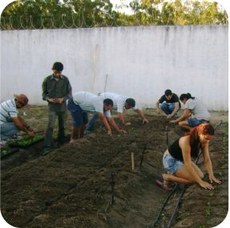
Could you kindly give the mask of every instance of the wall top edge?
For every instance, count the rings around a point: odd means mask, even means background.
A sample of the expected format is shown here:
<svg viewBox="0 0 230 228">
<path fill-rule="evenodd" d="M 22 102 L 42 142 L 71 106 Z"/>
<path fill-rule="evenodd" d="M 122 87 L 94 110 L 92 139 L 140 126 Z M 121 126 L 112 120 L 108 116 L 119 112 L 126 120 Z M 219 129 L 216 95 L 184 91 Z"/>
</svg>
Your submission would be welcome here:
<svg viewBox="0 0 230 228">
<path fill-rule="evenodd" d="M 58 30 L 56 31 L 66 30 L 70 30 L 68 31 L 75 30 L 107 30 L 113 29 L 117 30 L 124 29 L 131 29 L 136 28 L 134 29 L 140 28 L 140 29 L 159 28 L 199 28 L 220 28 L 220 27 L 224 28 L 228 28 L 228 25 L 222 25 L 224 24 L 219 25 L 213 24 L 209 24 L 211 25 L 156 25 L 142 26 L 144 25 L 138 26 L 112 26 L 100 27 L 82 28 L 55 28 L 49 29 L 51 28 L 43 29 L 18 29 L 2 30 L 1 28 L 0 32 L 4 32 L 23 31 L 51 31 Z"/>
</svg>

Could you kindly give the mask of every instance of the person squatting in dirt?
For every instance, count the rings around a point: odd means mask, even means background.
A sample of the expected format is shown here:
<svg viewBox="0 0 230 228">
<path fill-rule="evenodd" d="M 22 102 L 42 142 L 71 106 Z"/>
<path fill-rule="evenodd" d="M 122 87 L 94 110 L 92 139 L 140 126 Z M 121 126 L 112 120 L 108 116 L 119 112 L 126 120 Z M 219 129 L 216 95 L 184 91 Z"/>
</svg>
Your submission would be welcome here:
<svg viewBox="0 0 230 228">
<path fill-rule="evenodd" d="M 180 104 L 178 96 L 169 89 L 167 89 L 157 102 L 156 105 L 158 115 L 159 114 L 161 113 L 166 116 L 167 119 L 171 119 L 176 116 L 176 115 L 180 108 Z"/>
<path fill-rule="evenodd" d="M 180 183 L 185 184 L 197 183 L 203 188 L 210 190 L 214 188 L 212 184 L 214 183 L 221 184 L 221 181 L 214 176 L 212 163 L 209 152 L 209 142 L 213 139 L 214 135 L 214 129 L 212 125 L 208 123 L 204 123 L 194 128 L 184 136 L 176 140 L 165 152 L 163 156 L 163 165 L 167 172 L 166 174 L 162 174 L 163 178 L 163 182 L 156 180 L 156 184 L 162 188 L 167 191 L 171 190 L 169 186 L 170 182 L 176 182 Z M 207 171 L 210 183 L 203 180 L 204 176 L 203 172 L 200 169 L 193 161 L 192 159 L 196 159 L 199 155 L 201 149 L 204 159 L 204 164 Z"/>
<path fill-rule="evenodd" d="M 18 110 L 24 107 L 28 104 L 28 100 L 27 96 L 23 94 L 18 94 L 20 95 L 14 95 L 14 98 L 3 102 L 0 105 L 0 123 L 1 141 L 6 141 L 14 136 L 17 137 L 17 134 L 20 130 L 25 132 L 28 135 L 32 137 L 36 134 L 34 130 L 27 124 L 26 123 L 23 118 L 19 115 Z"/>
<path fill-rule="evenodd" d="M 48 124 L 45 136 L 44 145 L 43 156 L 50 152 L 51 148 L 55 146 L 53 140 L 53 131 L 56 119 L 58 116 L 58 145 L 64 144 L 65 140 L 65 128 L 66 106 L 66 100 L 72 97 L 72 88 L 68 78 L 62 74 L 64 66 L 61 62 L 55 62 L 52 68 L 53 74 L 46 77 L 42 84 L 42 99 L 48 102 Z"/>
<path fill-rule="evenodd" d="M 180 127 L 186 130 L 190 130 L 194 127 L 197 126 L 202 123 L 208 123 L 211 115 L 205 105 L 198 99 L 194 97 L 192 97 L 190 93 L 186 93 L 188 94 L 181 94 L 180 99 L 180 100 L 184 105 L 184 111 L 180 117 L 179 116 L 176 120 L 172 120 L 169 122 L 178 124 Z"/>
<path fill-rule="evenodd" d="M 143 124 L 148 123 L 149 123 L 148 119 L 145 117 L 144 113 L 138 106 L 135 100 L 135 99 L 122 95 L 110 92 L 106 92 L 102 93 L 98 93 L 100 94 L 98 95 L 104 99 L 111 99 L 113 102 L 113 110 L 116 110 L 118 114 L 118 116 L 124 126 L 132 125 L 131 124 L 131 122 L 126 121 L 125 114 L 125 110 L 132 109 L 140 116 L 143 122 Z M 94 115 L 87 125 L 86 128 L 86 133 L 90 133 L 90 132 L 93 128 L 98 118 L 97 114 L 94 114 Z M 113 126 L 117 125 L 116 121 L 115 123 L 114 117 L 109 120 L 113 122 L 112 125 Z"/>
<path fill-rule="evenodd" d="M 111 111 L 113 106 L 113 101 L 110 99 L 104 99 L 101 97 L 92 93 L 84 91 L 79 91 L 81 92 L 78 92 L 73 95 L 73 99 L 69 99 L 68 102 L 68 110 L 70 111 L 72 118 L 73 122 L 73 126 L 70 143 L 75 142 L 73 141 L 77 139 L 83 137 L 85 128 L 87 123 L 88 123 L 88 112 L 97 113 L 102 123 L 105 127 L 108 135 L 112 136 L 112 130 L 110 126 L 110 124 L 120 133 L 125 131 L 113 123 L 115 122 L 113 121 L 112 121 L 110 109 Z"/>
</svg>

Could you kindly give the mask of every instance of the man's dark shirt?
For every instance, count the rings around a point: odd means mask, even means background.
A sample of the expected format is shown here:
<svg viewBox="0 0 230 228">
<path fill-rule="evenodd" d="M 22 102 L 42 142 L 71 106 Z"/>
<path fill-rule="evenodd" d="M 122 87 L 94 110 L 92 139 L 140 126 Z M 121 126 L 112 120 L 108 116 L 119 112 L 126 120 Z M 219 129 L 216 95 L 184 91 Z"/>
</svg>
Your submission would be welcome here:
<svg viewBox="0 0 230 228">
<path fill-rule="evenodd" d="M 50 98 L 64 98 L 64 101 L 72 97 L 72 88 L 68 79 L 66 76 L 62 75 L 61 76 L 59 79 L 54 79 L 56 78 L 52 75 L 48 75 L 44 80 L 42 84 L 42 92 L 43 90 L 42 96 L 43 100 L 46 100 Z M 61 111 L 66 111 L 66 102 L 61 103 L 63 104 L 49 103 L 49 110 L 52 111 L 58 111 L 63 112 Z"/>
<path fill-rule="evenodd" d="M 164 101 L 168 103 L 172 103 L 179 102 L 179 99 L 177 95 L 173 93 L 172 98 L 169 100 L 166 99 L 165 95 L 164 95 L 159 99 L 159 103 L 163 103 Z"/>
</svg>

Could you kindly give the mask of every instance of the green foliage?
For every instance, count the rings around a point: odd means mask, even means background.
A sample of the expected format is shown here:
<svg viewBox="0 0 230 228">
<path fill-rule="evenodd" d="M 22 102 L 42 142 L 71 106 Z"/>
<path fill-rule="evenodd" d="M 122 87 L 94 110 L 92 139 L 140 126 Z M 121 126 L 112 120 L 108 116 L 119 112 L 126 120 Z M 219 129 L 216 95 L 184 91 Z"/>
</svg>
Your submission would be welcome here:
<svg viewBox="0 0 230 228">
<path fill-rule="evenodd" d="M 137 17 L 141 19 L 139 23 L 142 24 L 154 24 L 159 25 L 163 24 L 172 25 L 181 25 L 202 24 L 227 24 L 227 14 L 224 10 L 220 9 L 216 2 L 200 1 L 188 1 L 176 0 L 172 1 L 162 0 L 143 0 L 139 1 L 135 0 L 130 5 L 134 12 Z M 139 13 L 147 15 L 147 17 L 139 17 Z"/>
<path fill-rule="evenodd" d="M 10 140 L 8 143 L 8 145 L 12 147 L 13 146 L 23 147 L 27 147 L 44 139 L 44 136 L 42 135 L 35 135 L 34 137 L 26 136 L 20 139 L 14 140 Z"/>
<path fill-rule="evenodd" d="M 179 25 L 202 24 L 227 24 L 227 15 L 225 11 L 220 8 L 216 2 L 198 1 L 188 1 L 176 0 L 172 1 L 162 0 L 134 0 L 129 4 L 134 14 L 126 14 L 114 10 L 110 0 L 28 0 L 22 0 L 12 3 L 3 11 L 1 18 L 1 29 L 23 29 L 56 28 L 94 27 L 101 26 L 117 26 L 150 25 Z"/>
</svg>

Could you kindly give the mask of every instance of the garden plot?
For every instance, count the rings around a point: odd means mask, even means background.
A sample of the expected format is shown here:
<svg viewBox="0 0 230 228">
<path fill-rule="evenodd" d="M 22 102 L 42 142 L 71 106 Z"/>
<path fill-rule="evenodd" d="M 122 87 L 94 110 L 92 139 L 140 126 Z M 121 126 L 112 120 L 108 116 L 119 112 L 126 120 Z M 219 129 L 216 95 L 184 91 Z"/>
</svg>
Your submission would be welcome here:
<svg viewBox="0 0 230 228">
<path fill-rule="evenodd" d="M 175 125 L 171 125 L 162 117 L 151 111 L 147 111 L 146 117 L 150 120 L 149 124 L 142 125 L 142 121 L 134 114 L 127 117 L 132 122 L 131 126 L 125 127 L 128 133 L 123 135 L 115 133 L 111 138 L 103 129 L 98 128 L 90 135 L 72 144 L 66 144 L 45 156 L 41 156 L 42 148 L 42 141 L 26 149 L 22 149 L 1 161 L 2 174 L 1 179 L 2 184 L 1 193 L 1 208 L 3 216 L 7 222 L 17 227 L 131 227 L 146 227 L 154 221 L 167 195 L 155 185 L 155 179 L 161 176 L 162 170 L 162 156 L 168 144 L 177 138 L 179 130 Z M 35 119 L 36 114 L 44 119 L 43 123 L 39 125 L 38 130 L 44 129 L 47 123 L 44 117 L 47 113 L 44 107 L 39 108 L 43 115 L 35 108 L 31 107 L 26 116 L 30 122 L 30 115 Z M 68 116 L 66 133 L 69 134 L 71 129 L 71 121 Z M 215 137 L 219 139 L 223 137 L 223 132 L 219 129 Z M 211 145 L 212 149 L 218 150 L 219 146 L 215 144 L 215 139 Z M 131 162 L 132 153 L 134 161 L 133 167 Z"/>
</svg>

